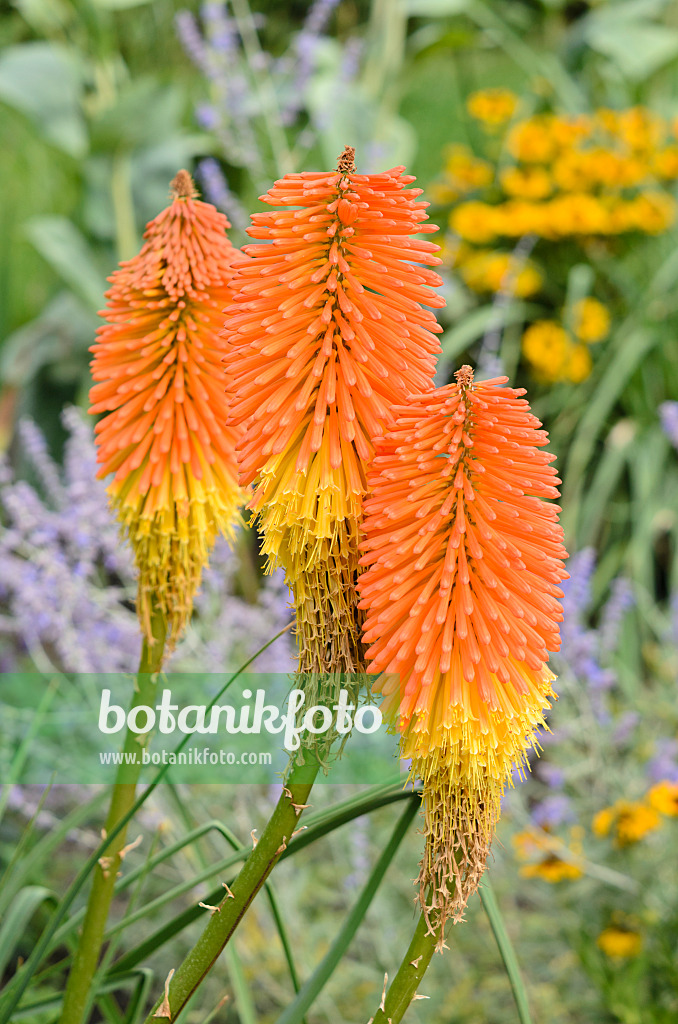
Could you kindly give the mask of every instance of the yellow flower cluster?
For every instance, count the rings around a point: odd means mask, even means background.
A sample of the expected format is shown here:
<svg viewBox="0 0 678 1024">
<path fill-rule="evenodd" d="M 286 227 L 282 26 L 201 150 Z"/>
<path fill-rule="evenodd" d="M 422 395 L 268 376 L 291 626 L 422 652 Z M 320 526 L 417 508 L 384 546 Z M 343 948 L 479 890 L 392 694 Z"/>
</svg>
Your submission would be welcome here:
<svg viewBox="0 0 678 1024">
<path fill-rule="evenodd" d="M 474 155 L 468 148 L 457 144 L 449 151 L 444 180 L 433 197 L 438 201 L 452 200 L 476 192 L 491 192 L 458 204 L 450 216 L 450 227 L 472 244 L 531 232 L 550 240 L 573 236 L 614 235 L 634 231 L 651 234 L 664 232 L 676 219 L 676 202 L 666 186 L 678 179 L 678 127 L 643 107 L 617 111 L 603 109 L 589 115 L 539 114 L 513 123 L 506 132 L 502 148 L 513 159 L 493 172 L 493 164 Z M 517 106 L 517 98 L 506 90 L 488 90 L 472 94 L 468 102 L 469 113 L 484 124 L 501 125 L 510 120 Z"/>
<path fill-rule="evenodd" d="M 563 379 L 577 384 L 587 378 L 592 368 L 592 359 L 587 346 L 603 340 L 610 331 L 610 314 L 606 306 L 593 297 L 585 297 L 575 303 L 571 311 L 569 332 L 561 323 L 554 320 L 539 320 L 529 326 L 523 334 L 522 351 L 537 378 L 548 384 Z"/>
<path fill-rule="evenodd" d="M 489 186 L 493 180 L 494 172 L 492 164 L 486 160 L 475 157 L 465 145 L 451 145 L 446 149 L 445 181 L 433 183 L 429 189 L 433 201 L 441 205 L 453 202 L 463 195 Z"/>
<path fill-rule="evenodd" d="M 630 928 L 612 925 L 601 932 L 597 939 L 597 945 L 610 959 L 617 960 L 628 959 L 638 956 L 642 948 L 642 938 L 640 933 Z"/>
<path fill-rule="evenodd" d="M 571 831 L 571 841 L 568 846 L 548 834 L 546 830 L 540 833 L 529 831 L 520 832 L 513 837 L 513 843 L 518 859 L 529 862 L 520 867 L 520 874 L 524 877 L 541 879 L 552 884 L 568 880 L 575 880 L 583 877 L 583 872 L 576 862 L 560 855 L 566 850 L 575 858 L 580 857 L 582 852 L 581 837 L 581 829 L 575 827 Z"/>
<path fill-rule="evenodd" d="M 511 244 L 525 236 L 537 236 L 539 257 L 548 257 L 548 246 L 568 242 L 569 249 L 559 249 L 558 263 L 572 259 L 572 243 L 587 248 L 594 239 L 618 239 L 633 233 L 652 235 L 663 233 L 676 221 L 678 206 L 670 188 L 678 179 L 678 121 L 672 122 L 641 106 L 621 110 L 601 109 L 582 115 L 539 114 L 520 118 L 517 96 L 505 89 L 489 89 L 471 94 L 466 104 L 470 116 L 490 130 L 481 155 L 460 144 L 448 148 L 443 178 L 433 189 L 434 201 L 451 207 L 448 226 L 459 241 L 454 262 L 467 288 L 480 294 L 508 290 L 521 299 L 538 293 L 546 276 L 552 293 L 553 280 L 528 259 L 512 271 Z M 523 353 L 537 378 L 548 384 L 562 379 L 577 384 L 588 376 L 594 363 L 586 346 L 601 341 L 610 333 L 609 310 L 591 295 L 568 311 L 564 322 L 543 319 L 531 325 L 523 337 Z"/>
<path fill-rule="evenodd" d="M 517 96 L 508 89 L 500 88 L 494 88 L 477 91 L 471 94 L 467 100 L 467 109 L 470 115 L 488 127 L 493 128 L 504 124 L 512 118 L 518 104 Z"/>
<path fill-rule="evenodd" d="M 613 835 L 616 845 L 622 847 L 631 845 L 640 841 L 647 835 L 661 827 L 661 817 L 655 808 L 642 801 L 634 802 L 619 800 L 615 804 L 600 811 L 594 816 L 592 826 L 594 834 L 601 838 Z"/>
<path fill-rule="evenodd" d="M 554 242 L 569 237 L 612 236 L 633 232 L 659 234 L 667 230 L 675 221 L 677 206 L 673 196 L 660 188 L 645 188 L 629 198 L 612 195 L 597 196 L 581 190 L 562 192 L 542 201 L 518 197 L 513 191 L 504 202 L 494 203 L 473 199 L 458 204 L 450 214 L 449 223 L 451 230 L 468 242 L 484 244 L 502 237 L 515 238 L 527 234 L 533 234 Z M 539 176 L 519 172 L 509 178 L 510 188 L 517 188 L 519 178 L 523 179 L 534 192 L 539 186 Z M 436 191 L 436 201 L 441 192 L 439 187 Z M 502 177 L 506 180 L 507 172 Z"/>
<path fill-rule="evenodd" d="M 610 328 L 610 314 L 606 306 L 593 297 L 585 297 L 577 302 L 574 306 L 572 320 L 573 333 L 579 340 L 589 344 L 593 344 L 601 341 L 608 335 Z"/>
<path fill-rule="evenodd" d="M 621 800 L 610 806 L 602 809 L 594 817 L 592 825 L 594 834 L 600 837 L 613 836 L 617 846 L 626 846 L 634 844 L 661 826 L 661 816 L 678 817 L 678 783 L 663 780 L 651 788 L 643 801 L 633 802 Z"/>
<path fill-rule="evenodd" d="M 672 782 L 666 780 L 657 784 L 651 788 L 647 796 L 650 806 L 662 815 L 673 817 L 678 816 L 678 783 Z"/>
<path fill-rule="evenodd" d="M 476 248 L 461 264 L 460 273 L 467 287 L 476 292 L 498 292 L 505 289 L 522 299 L 538 292 L 542 284 L 542 276 L 532 262 L 512 258 L 510 253 Z"/>
<path fill-rule="evenodd" d="M 540 200 L 545 198 L 553 192 L 553 182 L 550 174 L 545 168 L 538 166 L 519 167 L 515 165 L 504 169 L 499 173 L 499 178 L 502 189 L 507 195 L 528 200 Z"/>
</svg>

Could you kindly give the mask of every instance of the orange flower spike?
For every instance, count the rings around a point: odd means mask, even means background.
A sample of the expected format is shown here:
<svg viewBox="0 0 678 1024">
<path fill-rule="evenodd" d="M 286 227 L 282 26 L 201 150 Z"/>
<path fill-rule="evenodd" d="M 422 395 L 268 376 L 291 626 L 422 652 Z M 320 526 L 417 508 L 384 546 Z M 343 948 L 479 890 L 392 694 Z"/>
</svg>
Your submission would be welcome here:
<svg viewBox="0 0 678 1024">
<path fill-rule="evenodd" d="M 238 263 L 234 303 L 227 312 L 227 375 L 232 424 L 243 432 L 238 451 L 241 484 L 255 487 L 250 507 L 259 515 L 269 565 L 283 564 L 295 596 L 302 673 L 365 671 L 355 590 L 362 502 L 367 490 L 366 467 L 374 455 L 373 439 L 390 421 L 390 408 L 412 393 L 432 389 L 440 328 L 429 308 L 445 304 L 431 289 L 442 281 L 426 264 L 440 264 L 436 244 L 410 236 L 437 230 L 426 223 L 426 204 L 401 166 L 380 174 L 363 175 L 356 173 L 353 150 L 347 146 L 334 172 L 287 174 L 261 199 L 283 209 L 254 215 L 250 234 L 267 243 L 245 246 L 249 261 Z"/>
<path fill-rule="evenodd" d="M 147 225 L 142 250 L 133 259 L 122 262 L 110 279 L 104 325 L 99 328 L 92 361 L 91 414 L 105 414 L 96 427 L 100 478 L 115 473 L 109 492 L 118 515 L 131 540 L 139 573 L 138 609 L 142 625 L 150 639 L 150 608 L 155 602 L 167 616 L 175 642 L 188 618 L 204 564 L 218 532 L 231 535 L 242 493 L 237 485 L 236 430 L 226 426 L 227 411 L 223 365 L 222 310 L 231 300 L 232 263 L 238 254 L 225 235 L 229 220 L 212 206 L 199 201 L 189 174 L 181 170 L 172 183 L 173 202 Z"/>
<path fill-rule="evenodd" d="M 268 243 L 244 247 L 250 261 L 237 264 L 237 287 L 233 305 L 227 312 L 228 354 L 226 360 L 232 423 L 244 432 L 238 453 L 241 483 L 256 485 L 251 507 L 260 514 L 270 563 L 283 563 L 291 583 L 312 564 L 320 564 L 342 537 L 356 545 L 362 498 L 366 492 L 365 467 L 374 453 L 372 438 L 388 423 L 392 404 L 403 401 L 410 392 L 431 389 L 440 328 L 428 306 L 444 306 L 444 300 L 430 290 L 442 282 L 437 274 L 421 264 L 439 264 L 438 245 L 409 236 L 437 229 L 425 224 L 427 203 L 419 201 L 420 190 L 408 187 L 414 179 L 399 167 L 378 175 L 356 174 L 351 149 L 347 148 L 334 172 L 289 174 L 271 188 L 262 201 L 288 209 L 254 215 L 250 234 Z"/>
<path fill-rule="evenodd" d="M 548 652 L 559 649 L 560 582 L 567 577 L 558 506 L 547 500 L 558 496 L 553 456 L 542 450 L 548 439 L 519 390 L 505 387 L 507 377 L 475 383 L 469 366 L 456 372 L 457 383 L 411 398 L 407 406 L 394 410 L 395 424 L 381 440 L 367 479 L 372 495 L 365 503 L 361 565 L 368 567 L 358 583 L 366 619 L 363 637 L 371 673 L 381 673 L 373 688 L 384 695 L 384 709 L 401 731 L 403 757 L 412 758 L 412 773 L 423 780 L 427 846 L 420 877 L 421 900 L 429 919 L 443 926 L 448 915 L 458 921 L 481 876 L 498 816 L 500 797 L 515 768 L 523 770 L 548 706 L 554 678 L 548 666 Z"/>
</svg>

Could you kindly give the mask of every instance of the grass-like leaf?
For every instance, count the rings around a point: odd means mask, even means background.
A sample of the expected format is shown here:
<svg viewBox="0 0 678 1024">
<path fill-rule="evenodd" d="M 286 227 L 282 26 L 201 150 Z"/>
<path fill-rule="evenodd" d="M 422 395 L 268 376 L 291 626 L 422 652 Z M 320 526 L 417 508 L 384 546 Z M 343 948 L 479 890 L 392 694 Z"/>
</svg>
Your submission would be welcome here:
<svg viewBox="0 0 678 1024">
<path fill-rule="evenodd" d="M 27 886 L 17 894 L 4 915 L 0 929 L 0 977 L 2 977 L 16 949 L 17 942 L 21 940 L 31 919 L 40 906 L 46 902 L 58 903 L 58 897 L 53 891 L 42 886 Z"/>
<path fill-rule="evenodd" d="M 31 746 L 40 728 L 58 688 L 57 682 L 53 679 L 47 686 L 37 707 L 32 715 L 28 729 L 13 757 L 6 780 L 0 792 L 0 822 L 4 814 L 12 787 L 19 779 L 26 760 L 29 754 Z"/>
<path fill-rule="evenodd" d="M 521 1024 L 532 1024 L 527 993 L 515 951 L 507 931 L 495 896 L 486 873 L 479 889 L 480 898 L 496 941 L 512 990 Z"/>
</svg>

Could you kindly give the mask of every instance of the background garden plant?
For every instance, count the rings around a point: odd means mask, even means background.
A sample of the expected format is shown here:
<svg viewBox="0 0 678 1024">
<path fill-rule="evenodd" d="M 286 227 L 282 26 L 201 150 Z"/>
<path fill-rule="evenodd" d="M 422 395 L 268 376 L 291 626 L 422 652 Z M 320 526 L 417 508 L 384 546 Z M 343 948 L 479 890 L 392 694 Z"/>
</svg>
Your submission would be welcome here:
<svg viewBox="0 0 678 1024">
<path fill-rule="evenodd" d="M 65 1 L 59 5 L 21 4 L 3 13 L 0 81 L 5 254 L 0 264 L 2 295 L 2 536 L 0 540 L 3 669 L 134 670 L 138 653 L 130 557 L 116 542 L 101 486 L 93 482 L 94 455 L 84 416 L 88 354 L 108 273 L 137 249 L 143 224 L 167 204 L 167 183 L 181 166 L 190 166 L 206 196 L 227 210 L 237 245 L 259 193 L 283 173 L 331 166 L 346 142 L 355 142 L 365 172 L 405 163 L 434 202 L 433 219 L 453 226 L 439 238 L 447 260 L 439 384 L 464 362 L 509 375 L 511 386 L 525 385 L 558 457 L 569 564 L 557 703 L 528 780 L 507 794 L 489 875 L 520 960 L 534 1020 L 669 1022 L 676 1016 L 675 784 L 678 779 L 676 552 L 678 485 L 673 408 L 677 401 L 675 181 L 669 167 L 676 114 L 676 28 L 670 3 L 533 4 L 447 0 L 189 6 L 143 3 L 127 9 L 100 0 L 82 9 Z M 380 1000 L 384 972 L 394 972 L 413 928 L 411 896 L 420 841 L 390 802 L 415 800 L 396 788 L 375 795 L 317 787 L 310 838 L 349 815 L 351 824 L 299 846 L 275 869 L 273 904 L 263 896 L 186 1018 L 203 1022 L 228 993 L 217 1021 L 367 1020 Z M 111 922 L 114 946 L 101 978 L 93 1019 L 138 1021 L 192 941 L 200 907 L 233 869 L 228 835 L 242 843 L 268 816 L 278 792 L 191 790 L 171 784 L 154 790 L 139 812 L 144 845 L 130 856 Z M 649 177 L 614 187 L 631 207 L 647 192 L 660 199 L 653 231 L 540 233 L 533 223 L 489 243 L 454 237 L 454 222 L 468 202 L 551 204 L 558 193 L 534 196 L 555 162 L 516 159 L 507 141 L 518 126 L 604 125 L 600 111 L 615 111 L 615 125 L 651 133 L 642 146 Z M 16 788 L 3 791 L 0 952 L 5 990 L 11 994 L 17 962 L 41 947 L 56 901 L 94 848 L 101 795 Z M 285 587 L 262 574 L 253 534 L 239 536 L 234 554 L 219 546 L 174 665 L 235 667 L 289 622 Z M 435 957 L 408 1020 L 516 1021 L 505 973 L 479 902 L 474 899 L 444 958 Z M 27 989 L 16 1020 L 55 1021 L 83 888 L 64 912 Z M 475 191 L 449 196 L 449 146 L 462 146 Z M 559 191 L 586 209 L 611 187 L 599 179 L 608 162 L 589 162 L 599 180 Z M 580 359 L 554 381 L 537 366 L 548 344 Z M 285 637 L 260 657 L 285 670 L 291 662 Z M 376 893 L 380 857 L 401 844 Z M 593 137 L 559 155 L 614 146 Z M 280 936 L 294 935 L 293 973 Z M 12 749 L 4 753 L 3 778 L 12 778 Z M 36 709 L 48 691 L 35 679 Z"/>
</svg>

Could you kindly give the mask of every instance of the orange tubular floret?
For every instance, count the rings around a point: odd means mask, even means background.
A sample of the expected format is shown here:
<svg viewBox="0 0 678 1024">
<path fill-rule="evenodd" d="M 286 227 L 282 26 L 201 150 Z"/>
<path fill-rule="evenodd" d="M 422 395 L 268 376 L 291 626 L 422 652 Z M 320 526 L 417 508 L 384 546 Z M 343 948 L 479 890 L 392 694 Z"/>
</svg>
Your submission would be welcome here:
<svg viewBox="0 0 678 1024">
<path fill-rule="evenodd" d="M 142 250 L 112 275 L 104 324 L 92 348 L 91 414 L 105 414 L 96 427 L 100 478 L 115 473 L 109 488 L 112 502 L 130 537 L 140 575 L 138 607 L 143 627 L 150 633 L 150 606 L 155 602 L 169 618 L 175 641 L 190 611 L 193 595 L 217 532 L 230 533 L 241 497 L 235 460 L 236 431 L 226 425 L 228 412 L 223 382 L 222 310 L 231 300 L 232 264 L 237 253 L 226 236 L 229 221 L 212 206 L 196 200 L 190 176 L 181 171 L 173 183 L 173 202 L 147 225 Z"/>
<path fill-rule="evenodd" d="M 413 772 L 425 781 L 429 846 L 422 870 L 422 893 L 454 876 L 457 891 L 449 900 L 434 892 L 429 906 L 458 917 L 479 878 L 499 810 L 499 798 L 515 767 L 522 769 L 552 694 L 547 652 L 559 650 L 560 582 L 567 577 L 558 506 L 549 501 L 558 495 L 553 456 L 542 450 L 548 438 L 519 391 L 505 387 L 507 377 L 475 383 L 467 366 L 457 373 L 458 383 L 410 398 L 408 405 L 394 410 L 395 423 L 377 445 L 377 452 L 367 479 L 372 496 L 365 502 L 361 564 L 367 568 L 359 580 L 369 672 L 380 674 L 373 689 L 384 694 L 384 709 L 401 731 L 403 755 L 413 758 Z"/>
</svg>

